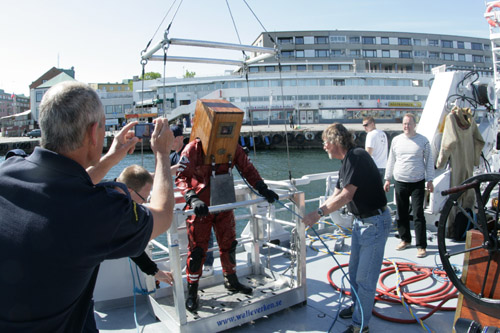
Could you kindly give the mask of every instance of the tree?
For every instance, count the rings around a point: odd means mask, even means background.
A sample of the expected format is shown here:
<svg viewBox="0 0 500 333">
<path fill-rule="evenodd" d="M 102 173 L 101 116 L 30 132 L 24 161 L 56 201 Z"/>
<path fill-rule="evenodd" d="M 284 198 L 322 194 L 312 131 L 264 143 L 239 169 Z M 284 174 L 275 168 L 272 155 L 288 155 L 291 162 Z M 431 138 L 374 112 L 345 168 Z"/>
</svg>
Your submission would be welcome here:
<svg viewBox="0 0 500 333">
<path fill-rule="evenodd" d="M 159 78 L 161 78 L 161 74 L 156 72 L 148 72 L 144 74 L 144 77 L 140 76 L 142 77 L 139 79 L 149 80 L 153 80 Z"/>
<path fill-rule="evenodd" d="M 193 72 L 191 72 L 188 70 L 186 70 L 185 75 L 184 73 L 183 78 L 194 78 L 196 74 L 193 70 Z"/>
<path fill-rule="evenodd" d="M 156 72 L 148 72 L 144 74 L 145 75 L 140 77 L 139 80 L 153 80 L 159 78 L 161 78 L 161 74 Z M 128 84 L 129 86 L 130 91 L 133 91 L 133 80 L 129 80 Z"/>
</svg>

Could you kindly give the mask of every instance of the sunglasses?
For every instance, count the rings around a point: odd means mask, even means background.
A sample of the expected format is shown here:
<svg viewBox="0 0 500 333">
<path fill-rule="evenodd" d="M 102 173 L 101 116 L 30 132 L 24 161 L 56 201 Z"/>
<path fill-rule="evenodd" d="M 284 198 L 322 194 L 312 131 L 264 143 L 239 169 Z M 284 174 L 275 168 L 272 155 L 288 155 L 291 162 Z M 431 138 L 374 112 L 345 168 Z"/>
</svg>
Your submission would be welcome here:
<svg viewBox="0 0 500 333">
<path fill-rule="evenodd" d="M 134 192 L 135 193 L 142 199 L 144 203 L 146 203 L 149 201 L 146 199 L 140 194 L 135 190 L 133 190 Z"/>
<path fill-rule="evenodd" d="M 361 125 L 364 127 L 366 127 L 371 123 L 366 123 Z"/>
</svg>

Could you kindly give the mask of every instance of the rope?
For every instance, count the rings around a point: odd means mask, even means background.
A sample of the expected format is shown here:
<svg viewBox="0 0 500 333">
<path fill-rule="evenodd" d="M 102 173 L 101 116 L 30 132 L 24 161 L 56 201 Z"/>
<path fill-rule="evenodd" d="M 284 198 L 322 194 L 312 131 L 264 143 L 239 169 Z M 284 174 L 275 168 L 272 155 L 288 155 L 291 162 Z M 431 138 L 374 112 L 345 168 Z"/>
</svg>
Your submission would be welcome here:
<svg viewBox="0 0 500 333">
<path fill-rule="evenodd" d="M 443 285 L 433 290 L 429 290 L 425 292 L 401 292 L 402 288 L 414 283 L 422 281 L 430 277 L 433 278 L 436 274 L 442 278 L 446 277 L 446 273 L 442 270 L 435 268 L 420 266 L 414 263 L 402 262 L 396 262 L 390 259 L 386 259 L 383 263 L 386 267 L 382 267 L 379 282 L 381 288 L 377 288 L 376 301 L 383 301 L 391 303 L 401 303 L 414 319 L 409 320 L 389 317 L 379 313 L 374 309 L 373 314 L 378 317 L 385 320 L 405 324 L 419 323 L 425 329 L 430 331 L 423 321 L 439 310 L 446 311 L 455 311 L 456 307 L 442 307 L 447 301 L 458 297 L 456 289 L 448 279 L 443 279 Z M 410 305 L 413 304 L 432 309 L 429 313 L 419 318 L 412 312 Z M 346 295 L 350 295 L 350 292 L 338 287 L 333 281 L 332 277 L 339 266 L 331 268 L 328 274 L 328 279 L 332 287 Z M 393 274 L 397 274 L 397 285 L 393 287 L 389 287 L 384 284 L 384 280 Z M 414 276 L 401 280 L 401 272 L 408 272 L 415 273 Z M 435 306 L 430 304 L 439 301 L 439 304 Z M 342 267 L 348 266 L 348 264 L 343 264 Z"/>
<path fill-rule="evenodd" d="M 139 332 L 139 326 L 137 319 L 137 318 L 136 295 L 139 294 L 144 295 L 148 295 L 153 293 L 156 291 L 148 291 L 147 289 L 143 289 L 142 285 L 140 281 L 138 268 L 137 265 L 135 266 L 136 270 L 136 274 L 135 276 L 134 273 L 132 266 L 132 262 L 130 258 L 128 258 L 129 262 L 130 269 L 132 277 L 133 291 L 133 299 L 134 315 L 134 319 L 136 327 L 137 332 Z M 136 287 L 135 279 L 136 276 L 139 284 L 139 288 Z"/>
</svg>

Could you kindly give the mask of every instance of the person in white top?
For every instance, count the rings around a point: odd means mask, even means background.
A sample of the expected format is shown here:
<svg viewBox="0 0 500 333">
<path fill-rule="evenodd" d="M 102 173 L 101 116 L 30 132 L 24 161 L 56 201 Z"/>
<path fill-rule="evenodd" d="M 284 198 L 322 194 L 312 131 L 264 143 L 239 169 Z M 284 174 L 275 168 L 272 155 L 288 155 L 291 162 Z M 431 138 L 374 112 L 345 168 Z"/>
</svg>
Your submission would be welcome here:
<svg viewBox="0 0 500 333">
<path fill-rule="evenodd" d="M 375 121 L 373 117 L 369 116 L 363 118 L 363 125 L 364 129 L 367 133 L 365 141 L 365 149 L 372 157 L 378 169 L 383 181 L 384 178 L 386 165 L 387 163 L 388 146 L 388 142 L 387 137 L 384 131 L 376 129 Z"/>
<path fill-rule="evenodd" d="M 416 132 L 416 123 L 414 114 L 406 114 L 403 118 L 403 134 L 398 135 L 392 141 L 388 161 L 386 168 L 384 190 L 388 193 L 390 186 L 390 180 L 394 177 L 396 199 L 398 218 L 398 232 L 401 238 L 401 242 L 396 248 L 396 250 L 405 250 L 411 243 L 411 237 L 409 219 L 409 199 L 411 196 L 412 211 L 415 230 L 416 245 L 418 250 L 417 257 L 425 257 L 427 244 L 426 239 L 426 223 L 424 215 L 424 205 L 425 189 L 433 193 L 434 163 L 429 141 L 426 137 Z"/>
</svg>

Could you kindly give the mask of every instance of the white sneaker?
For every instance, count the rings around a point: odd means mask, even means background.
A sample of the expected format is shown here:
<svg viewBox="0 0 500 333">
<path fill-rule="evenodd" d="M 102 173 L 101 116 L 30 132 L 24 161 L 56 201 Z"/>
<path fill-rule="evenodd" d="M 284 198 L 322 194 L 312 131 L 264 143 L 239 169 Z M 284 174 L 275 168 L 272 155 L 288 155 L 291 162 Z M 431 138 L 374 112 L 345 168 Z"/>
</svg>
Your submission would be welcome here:
<svg viewBox="0 0 500 333">
<path fill-rule="evenodd" d="M 202 272 L 202 277 L 206 277 L 211 276 L 214 274 L 213 266 L 204 266 Z"/>
</svg>

